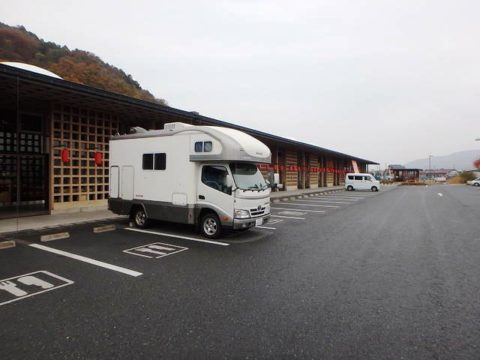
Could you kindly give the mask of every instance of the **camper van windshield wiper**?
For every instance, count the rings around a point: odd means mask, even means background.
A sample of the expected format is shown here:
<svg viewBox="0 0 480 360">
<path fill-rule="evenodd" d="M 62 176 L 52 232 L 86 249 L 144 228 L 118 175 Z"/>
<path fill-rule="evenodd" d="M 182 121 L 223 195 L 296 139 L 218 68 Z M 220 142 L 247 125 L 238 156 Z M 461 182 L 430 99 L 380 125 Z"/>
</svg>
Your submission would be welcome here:
<svg viewBox="0 0 480 360">
<path fill-rule="evenodd" d="M 265 185 L 265 187 L 261 185 L 257 184 L 250 186 L 246 189 L 243 190 L 253 190 L 251 191 L 255 190 L 259 191 L 259 192 L 264 190 L 269 187 Z"/>
</svg>

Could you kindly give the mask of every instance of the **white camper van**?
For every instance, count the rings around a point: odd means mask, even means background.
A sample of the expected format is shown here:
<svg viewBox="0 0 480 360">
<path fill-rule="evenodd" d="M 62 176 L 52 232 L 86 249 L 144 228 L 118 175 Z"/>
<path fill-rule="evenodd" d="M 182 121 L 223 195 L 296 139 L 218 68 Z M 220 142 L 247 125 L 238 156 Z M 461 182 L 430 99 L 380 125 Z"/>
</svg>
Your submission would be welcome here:
<svg viewBox="0 0 480 360">
<path fill-rule="evenodd" d="M 345 180 L 345 189 L 348 191 L 359 190 L 363 190 L 380 191 L 380 182 L 375 179 L 373 175 L 366 173 L 347 173 Z"/>
<path fill-rule="evenodd" d="M 147 226 L 149 219 L 162 220 L 197 225 L 205 237 L 218 238 L 224 228 L 242 230 L 263 224 L 270 216 L 270 189 L 256 165 L 258 163 L 271 163 L 271 153 L 268 147 L 250 135 L 234 129 L 212 126 L 197 126 L 181 123 L 167 123 L 162 130 L 146 130 L 138 127 L 133 134 L 113 136 L 110 141 L 110 172 L 109 209 L 117 214 L 130 215 L 136 226 L 142 228 Z"/>
</svg>

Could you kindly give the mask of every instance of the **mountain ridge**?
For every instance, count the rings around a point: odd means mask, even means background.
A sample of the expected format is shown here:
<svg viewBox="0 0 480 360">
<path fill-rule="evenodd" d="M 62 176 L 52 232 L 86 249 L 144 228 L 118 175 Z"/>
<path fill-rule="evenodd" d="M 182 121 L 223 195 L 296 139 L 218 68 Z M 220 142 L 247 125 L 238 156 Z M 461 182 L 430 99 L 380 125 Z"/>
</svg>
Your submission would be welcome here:
<svg viewBox="0 0 480 360">
<path fill-rule="evenodd" d="M 76 49 L 70 50 L 67 46 L 63 46 L 42 39 L 22 26 L 13 27 L 0 22 L 0 61 L 21 62 L 41 67 L 54 73 L 66 80 L 144 100 L 157 103 L 163 105 L 167 105 L 166 100 L 157 98 L 147 90 L 143 89 L 140 85 L 130 74 L 126 74 L 123 70 L 105 62 L 96 55 L 88 51 Z"/>
<path fill-rule="evenodd" d="M 446 169 L 467 170 L 471 170 L 475 169 L 474 162 L 480 158 L 480 149 L 476 150 L 469 150 L 452 153 L 448 155 L 438 156 L 432 156 L 431 161 L 431 169 L 439 169 L 441 168 Z M 428 157 L 423 159 L 419 159 L 408 162 L 404 165 L 408 168 L 412 168 L 429 169 L 429 161 Z"/>
</svg>

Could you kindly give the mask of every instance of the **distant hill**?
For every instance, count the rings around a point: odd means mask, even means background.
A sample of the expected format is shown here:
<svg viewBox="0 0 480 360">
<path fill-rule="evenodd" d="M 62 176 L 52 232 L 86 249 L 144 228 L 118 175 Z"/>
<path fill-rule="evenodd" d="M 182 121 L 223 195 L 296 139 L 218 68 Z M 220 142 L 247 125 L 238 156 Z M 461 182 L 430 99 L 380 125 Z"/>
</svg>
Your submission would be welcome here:
<svg viewBox="0 0 480 360">
<path fill-rule="evenodd" d="M 475 160 L 480 159 L 480 149 L 478 150 L 471 150 L 459 152 L 444 156 L 433 156 L 431 161 L 432 163 L 432 168 L 438 169 L 442 168 L 446 169 L 467 170 L 471 170 L 475 168 L 474 164 Z M 429 165 L 429 160 L 430 159 L 426 158 L 413 161 L 405 164 L 406 168 L 414 168 L 427 169 Z"/>
<path fill-rule="evenodd" d="M 0 61 L 10 61 L 28 63 L 52 71 L 66 80 L 121 94 L 140 99 L 167 105 L 165 100 L 155 98 L 149 91 L 142 89 L 138 82 L 122 70 L 102 61 L 99 57 L 87 51 L 75 49 L 71 50 L 67 47 L 51 42 L 47 42 L 28 31 L 23 26 L 13 27 L 0 23 Z"/>
</svg>

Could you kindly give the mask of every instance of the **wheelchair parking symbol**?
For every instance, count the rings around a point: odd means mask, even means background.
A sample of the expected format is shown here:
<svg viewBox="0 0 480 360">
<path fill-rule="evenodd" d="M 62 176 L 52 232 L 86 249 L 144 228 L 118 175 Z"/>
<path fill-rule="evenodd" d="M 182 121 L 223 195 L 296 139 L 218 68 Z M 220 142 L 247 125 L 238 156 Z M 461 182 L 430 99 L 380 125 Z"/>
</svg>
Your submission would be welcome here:
<svg viewBox="0 0 480 360">
<path fill-rule="evenodd" d="M 62 287 L 73 284 L 74 282 L 54 274 L 47 271 L 39 271 L 6 279 L 0 280 L 0 306 L 19 300 L 37 295 L 49 291 L 61 288 Z"/>
<path fill-rule="evenodd" d="M 148 258 L 152 258 L 156 259 L 181 252 L 187 250 L 189 248 L 157 242 L 150 244 L 141 246 L 125 250 L 123 252 L 130 254 Z"/>
</svg>

